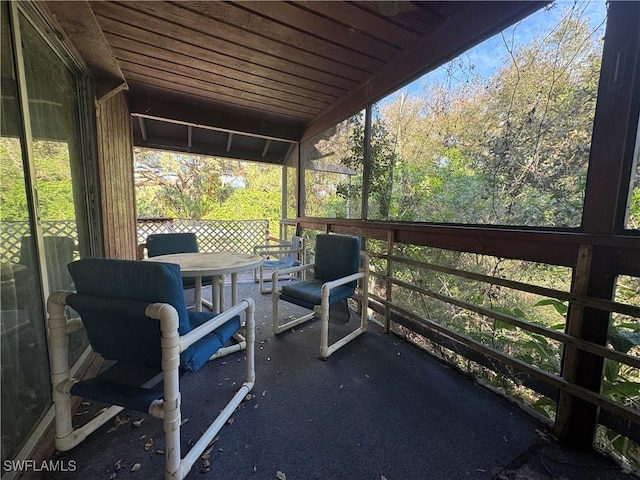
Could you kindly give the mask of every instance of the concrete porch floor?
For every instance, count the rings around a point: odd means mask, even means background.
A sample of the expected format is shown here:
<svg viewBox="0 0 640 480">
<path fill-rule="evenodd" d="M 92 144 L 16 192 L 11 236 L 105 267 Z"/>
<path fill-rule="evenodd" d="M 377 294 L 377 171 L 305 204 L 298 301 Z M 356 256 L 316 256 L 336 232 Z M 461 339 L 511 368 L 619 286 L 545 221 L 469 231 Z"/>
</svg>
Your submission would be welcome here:
<svg viewBox="0 0 640 480">
<path fill-rule="evenodd" d="M 319 324 L 316 320 L 275 338 L 271 331 L 271 296 L 261 295 L 249 276 L 242 276 L 238 298 L 250 296 L 256 301 L 257 338 L 256 383 L 251 398 L 245 401 L 221 431 L 211 451 L 208 471 L 202 459 L 196 463 L 187 478 L 224 480 L 263 479 L 309 480 L 313 479 L 378 480 L 453 480 L 457 479 L 530 480 L 546 479 L 583 480 L 611 480 L 637 478 L 622 471 L 618 465 L 597 453 L 572 452 L 548 439 L 544 425 L 517 407 L 396 336 L 384 334 L 375 326 L 325 361 L 319 359 Z M 105 425 L 72 451 L 54 454 L 53 460 L 75 460 L 76 472 L 48 472 L 43 479 L 162 479 L 164 468 L 162 422 L 134 411 L 123 411 L 119 423 Z M 183 406 L 182 448 L 184 453 L 232 393 L 234 382 L 242 381 L 243 353 L 237 353 L 210 363 L 195 375 L 184 375 L 181 382 Z M 83 422 L 104 405 L 86 404 L 77 421 Z M 282 314 L 293 315 L 304 310 L 282 303 Z M 354 317 L 347 326 L 331 325 L 330 332 L 353 328 L 358 320 Z M 139 471 L 130 471 L 138 463 Z M 138 428 L 133 423 L 143 419 Z"/>
</svg>

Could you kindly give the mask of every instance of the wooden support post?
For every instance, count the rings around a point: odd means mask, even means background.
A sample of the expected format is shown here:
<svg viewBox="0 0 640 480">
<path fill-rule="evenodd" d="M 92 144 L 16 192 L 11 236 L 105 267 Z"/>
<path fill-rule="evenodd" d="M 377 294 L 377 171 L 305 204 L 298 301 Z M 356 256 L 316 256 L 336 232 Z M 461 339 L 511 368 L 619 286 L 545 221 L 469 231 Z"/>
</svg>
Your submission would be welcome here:
<svg viewBox="0 0 640 480">
<path fill-rule="evenodd" d="M 561 391 L 559 396 L 555 424 L 555 431 L 557 436 L 572 443 L 590 447 L 595 433 L 595 415 L 597 411 L 584 401 L 575 398 L 565 391 Z M 587 294 L 593 251 L 591 245 L 582 245 L 579 250 L 577 263 L 573 277 L 572 293 L 579 297 Z M 563 354 L 562 375 L 566 380 L 572 383 L 578 383 L 579 377 L 584 377 L 579 372 L 586 353 L 572 347 L 565 346 Z M 567 318 L 566 333 L 577 338 L 584 338 L 585 308 L 577 304 L 570 304 Z M 591 376 L 601 376 L 602 365 L 598 371 L 591 372 Z M 597 383 L 597 391 L 599 391 L 599 382 L 590 381 L 593 386 Z M 592 367 L 597 369 L 597 363 L 591 360 Z M 587 417 L 577 418 L 577 412 Z"/>
<path fill-rule="evenodd" d="M 613 1 L 609 4 L 607 23 L 590 154 L 582 223 L 583 232 L 590 235 L 615 235 L 623 230 L 637 135 L 640 109 L 640 29 L 640 5 L 636 2 Z M 582 448 L 592 448 L 597 422 L 598 407 L 588 402 L 561 393 L 558 404 L 555 429 L 559 437 L 570 445 Z M 594 245 L 592 253 L 588 247 L 581 247 L 571 290 L 576 294 L 611 300 L 614 294 L 616 282 L 616 270 L 604 260 L 607 250 Z M 604 361 L 602 357 L 578 350 L 565 348 L 561 373 L 565 379 L 590 390 L 600 392 Z M 610 312 L 587 307 L 581 309 L 571 304 L 566 331 L 576 337 L 601 345 L 606 345 L 611 316 Z"/>
<path fill-rule="evenodd" d="M 390 333 L 391 313 L 392 291 L 393 285 L 392 281 L 393 271 L 393 262 L 390 258 L 394 253 L 394 230 L 389 229 L 387 233 L 387 256 L 388 254 L 386 270 L 386 298 L 388 303 L 384 306 L 384 333 Z"/>
<path fill-rule="evenodd" d="M 361 213 L 361 219 L 368 219 L 369 205 L 370 180 L 371 178 L 371 138 L 372 116 L 372 110 L 371 105 L 367 105 L 365 113 L 364 147 L 363 170 L 363 179 Z"/>
</svg>

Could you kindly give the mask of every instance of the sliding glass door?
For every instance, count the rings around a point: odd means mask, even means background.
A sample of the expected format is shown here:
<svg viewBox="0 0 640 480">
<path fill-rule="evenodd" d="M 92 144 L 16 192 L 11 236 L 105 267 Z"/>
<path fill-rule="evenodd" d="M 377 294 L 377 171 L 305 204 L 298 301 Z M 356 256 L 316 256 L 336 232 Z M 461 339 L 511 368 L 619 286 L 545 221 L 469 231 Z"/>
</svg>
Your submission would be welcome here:
<svg viewBox="0 0 640 480">
<path fill-rule="evenodd" d="M 87 162 L 83 161 L 88 150 L 82 112 L 86 102 L 85 77 L 50 36 L 45 24 L 32 11 L 24 12 L 15 4 L 1 1 L 2 61 L 2 103 L 0 149 L 2 160 L 0 174 L 0 250 L 2 270 L 0 305 L 2 448 L 1 460 L 13 458 L 51 405 L 50 384 L 44 302 L 49 293 L 56 290 L 72 290 L 73 286 L 66 267 L 68 263 L 90 252 L 88 232 Z M 71 361 L 77 360 L 87 345 L 84 333 L 80 332 L 71 340 Z"/>
</svg>

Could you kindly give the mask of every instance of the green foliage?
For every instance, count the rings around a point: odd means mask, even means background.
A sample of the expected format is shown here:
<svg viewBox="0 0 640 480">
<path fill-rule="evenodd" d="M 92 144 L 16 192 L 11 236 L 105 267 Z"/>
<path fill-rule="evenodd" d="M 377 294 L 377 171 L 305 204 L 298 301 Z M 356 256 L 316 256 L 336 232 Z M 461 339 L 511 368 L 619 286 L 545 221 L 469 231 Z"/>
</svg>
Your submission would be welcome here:
<svg viewBox="0 0 640 480">
<path fill-rule="evenodd" d="M 75 219 L 75 213 L 68 147 L 66 143 L 47 141 L 34 141 L 33 146 L 35 173 L 35 183 L 38 193 L 39 205 L 39 215 L 42 220 L 64 220 Z M 0 141 L 0 157 L 2 161 L 0 165 L 0 197 L 2 212 L 3 221 L 26 220 L 28 215 L 22 153 L 19 140 L 15 138 L 2 137 Z"/>
<path fill-rule="evenodd" d="M 567 315 L 568 309 L 567 304 L 556 299 L 544 299 L 537 302 L 533 305 L 534 307 L 550 305 L 555 309 L 557 313 L 563 317 Z"/>
<path fill-rule="evenodd" d="M 445 67 L 446 79 L 433 79 L 420 97 L 413 98 L 400 94 L 373 109 L 369 197 L 369 218 L 411 221 L 573 227 L 580 224 L 601 57 L 601 38 L 597 29 L 593 32 L 579 5 L 563 11 L 562 21 L 524 45 L 514 45 L 504 37 L 506 59 L 503 66 L 487 80 L 474 74 L 474 66 L 461 57 Z M 349 180 L 342 179 L 335 189 L 307 190 L 307 205 L 315 194 L 325 195 L 320 205 L 327 210 L 306 213 L 321 216 L 334 216 L 347 211 L 346 202 L 361 198 L 364 154 L 364 114 L 350 118 L 330 139 L 322 139 L 338 157 L 342 165 L 356 172 Z M 638 203 L 635 194 L 631 201 L 630 223 L 637 222 Z M 334 190 L 337 200 L 328 200 Z"/>
<path fill-rule="evenodd" d="M 281 200 L 281 167 L 256 163 L 166 152 L 148 151 L 137 150 L 134 155 L 135 161 L 137 213 L 139 217 L 166 217 L 200 219 L 247 219 L 266 218 L 274 223 L 270 226 L 277 231 L 277 222 L 280 218 Z"/>
<path fill-rule="evenodd" d="M 22 155 L 19 140 L 14 138 L 0 137 L 0 201 L 1 217 L 3 221 L 23 221 L 28 219 L 28 215 L 26 199 L 26 194 L 22 161 Z"/>
<path fill-rule="evenodd" d="M 375 113 L 371 128 L 370 153 L 371 161 L 370 174 L 369 197 L 370 218 L 385 220 L 390 218 L 392 187 L 394 179 L 394 169 L 397 158 L 395 151 L 394 139 L 381 118 Z M 359 173 L 355 178 L 339 183 L 336 188 L 337 195 L 351 201 L 360 198 L 362 190 L 362 173 L 364 169 L 364 144 L 365 132 L 364 117 L 362 113 L 349 118 L 346 127 L 348 132 L 346 154 L 339 160 L 342 165 Z"/>
</svg>

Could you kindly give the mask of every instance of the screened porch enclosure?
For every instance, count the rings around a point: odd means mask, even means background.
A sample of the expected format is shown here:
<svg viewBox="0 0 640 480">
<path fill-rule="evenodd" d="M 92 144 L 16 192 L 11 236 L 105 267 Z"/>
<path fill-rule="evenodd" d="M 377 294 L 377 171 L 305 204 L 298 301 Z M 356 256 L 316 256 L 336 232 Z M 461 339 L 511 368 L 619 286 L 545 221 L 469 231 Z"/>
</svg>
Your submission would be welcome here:
<svg viewBox="0 0 640 480">
<path fill-rule="evenodd" d="M 269 333 L 270 308 L 260 311 L 257 386 L 212 448 L 210 469 L 202 462 L 205 478 L 396 478 L 506 478 L 528 467 L 544 477 L 596 478 L 596 470 L 581 470 L 585 464 L 603 466 L 600 478 L 618 478 L 619 467 L 591 455 L 594 448 L 639 468 L 640 326 L 640 175 L 638 138 L 640 111 L 640 4 L 612 0 L 593 22 L 580 16 L 590 7 L 577 3 L 564 11 L 556 29 L 519 47 L 509 42 L 529 18 L 563 8 L 546 2 L 80 2 L 34 2 L 33 9 L 47 21 L 38 34 L 62 39 L 92 82 L 84 91 L 97 100 L 78 121 L 87 142 L 79 191 L 74 193 L 82 227 L 75 256 L 136 259 L 136 248 L 150 232 L 197 232 L 206 251 L 247 250 L 267 237 L 303 235 L 312 260 L 318 232 L 359 236 L 370 259 L 369 331 L 322 363 L 317 357 L 318 321 L 276 338 Z M 225 223 L 203 218 L 145 223 L 137 216 L 133 148 L 261 162 L 282 168 L 280 228 L 273 229 L 268 219 Z M 80 467 L 78 474 L 51 471 L 46 478 L 81 478 L 118 473 L 116 445 L 129 442 L 134 453 L 119 465 L 163 475 L 155 450 L 142 447 L 149 438 L 160 438 L 151 418 L 138 435 L 131 413 L 69 453 L 54 453 L 51 440 L 51 402 L 43 395 L 38 425 L 13 443 L 10 458 L 74 459 Z M 508 48 L 506 65 L 477 78 L 470 50 L 495 38 Z M 41 280 L 32 306 L 42 315 L 49 285 Z M 209 379 L 224 394 L 226 371 L 236 367 L 231 360 Z M 75 370 L 98 369 L 101 362 L 86 350 Z M 241 291 L 269 305 L 250 277 Z M 79 404 L 77 421 L 82 422 L 102 406 Z M 549 53 L 538 71 L 526 60 L 536 51 Z M 12 224 L 13 237 L 34 225 L 22 217 Z M 47 254 L 41 241 L 33 253 L 45 273 Z M 10 262 L 17 263 L 18 242 L 6 243 Z M 29 165 L 28 134 L 17 162 Z M 25 170 L 22 177 L 33 202 L 36 187 Z M 224 240 L 250 230 L 243 244 Z M 528 86 L 524 95 L 510 89 L 511 82 Z M 195 411 L 184 428 L 199 428 Z M 24 10 L 23 2 L 11 2 L 12 13 Z M 190 395 L 204 395 L 200 385 L 192 384 Z M 45 237 L 42 220 L 33 234 Z M 52 229 L 64 229 L 67 223 L 53 221 Z"/>
</svg>

